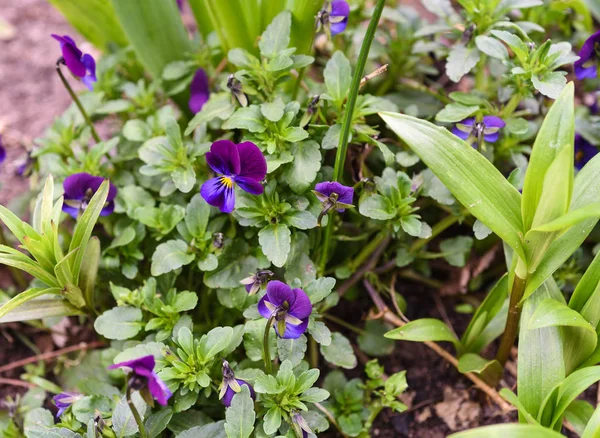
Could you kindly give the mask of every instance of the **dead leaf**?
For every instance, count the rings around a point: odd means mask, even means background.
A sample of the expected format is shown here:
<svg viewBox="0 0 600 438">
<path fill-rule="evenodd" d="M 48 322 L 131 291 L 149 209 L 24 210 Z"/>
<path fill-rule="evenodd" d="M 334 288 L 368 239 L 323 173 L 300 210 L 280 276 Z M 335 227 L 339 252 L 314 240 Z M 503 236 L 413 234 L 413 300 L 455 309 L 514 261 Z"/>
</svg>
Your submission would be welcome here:
<svg viewBox="0 0 600 438">
<path fill-rule="evenodd" d="M 470 400 L 467 390 L 460 390 L 450 387 L 444 387 L 444 400 L 434 406 L 436 414 L 444 421 L 449 428 L 453 431 L 467 427 L 471 422 L 479 416 L 481 409 L 479 404 Z"/>
<path fill-rule="evenodd" d="M 424 422 L 432 416 L 432 413 L 430 407 L 425 407 L 421 412 L 415 415 L 415 419 L 418 423 L 422 423 Z"/>
</svg>

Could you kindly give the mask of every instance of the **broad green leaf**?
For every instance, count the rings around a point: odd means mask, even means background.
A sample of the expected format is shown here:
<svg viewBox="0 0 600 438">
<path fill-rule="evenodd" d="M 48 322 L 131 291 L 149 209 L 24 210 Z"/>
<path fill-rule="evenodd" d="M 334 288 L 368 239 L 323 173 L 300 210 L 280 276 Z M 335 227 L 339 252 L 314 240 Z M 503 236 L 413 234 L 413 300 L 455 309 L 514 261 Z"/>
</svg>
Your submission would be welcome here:
<svg viewBox="0 0 600 438">
<path fill-rule="evenodd" d="M 112 425 L 117 437 L 124 437 L 131 436 L 137 433 L 139 430 L 138 426 L 134 419 L 133 414 L 128 404 L 125 396 L 123 396 L 115 408 L 112 414 Z M 148 407 L 138 391 L 132 393 L 132 402 L 141 417 L 143 418 Z"/>
<path fill-rule="evenodd" d="M 89 240 L 81 268 L 79 285 L 85 299 L 87 305 L 90 309 L 94 309 L 94 295 L 101 254 L 101 247 L 100 240 L 94 236 Z"/>
<path fill-rule="evenodd" d="M 258 44 L 260 49 L 261 55 L 268 58 L 273 58 L 288 47 L 290 41 L 291 19 L 291 15 L 289 11 L 284 11 L 278 15 L 267 27 Z"/>
<path fill-rule="evenodd" d="M 549 429 L 547 429 L 537 425 L 527 424 L 503 424 L 499 425 L 487 426 L 468 430 L 450 435 L 448 438 L 533 438 L 565 438 L 562 434 Z"/>
<path fill-rule="evenodd" d="M 172 408 L 167 406 L 168 407 L 163 408 L 158 411 L 151 414 L 146 420 L 144 424 L 144 427 L 149 438 L 156 438 L 165 430 L 173 415 L 173 411 Z"/>
<path fill-rule="evenodd" d="M 207 228 L 210 215 L 210 205 L 202 198 L 200 194 L 196 194 L 192 198 L 186 208 L 186 212 L 184 218 L 187 229 L 192 236 L 198 238 L 203 238 Z"/>
<path fill-rule="evenodd" d="M 191 52 L 192 47 L 175 2 L 159 0 L 127 1 L 111 0 L 118 21 L 132 46 L 138 58 L 150 74 L 155 78 L 161 78 L 164 68 L 171 62 L 185 59 L 186 53 Z"/>
<path fill-rule="evenodd" d="M 183 240 L 170 240 L 159 245 L 153 255 L 152 258 L 151 272 L 153 276 L 158 276 L 180 268 L 193 262 L 195 258 L 194 254 L 188 252 L 188 246 Z"/>
<path fill-rule="evenodd" d="M 128 45 L 127 39 L 116 18 L 114 10 L 110 1 L 106 0 L 88 0 L 84 3 L 78 0 L 49 0 L 65 17 L 74 28 L 88 41 L 103 51 L 109 51 L 114 44 L 123 47 Z"/>
<path fill-rule="evenodd" d="M 597 253 L 592 262 L 588 267 L 583 276 L 578 283 L 569 301 L 569 307 L 583 314 L 584 314 L 583 309 L 592 297 L 596 295 L 600 295 L 598 292 L 598 286 L 600 282 L 600 252 Z M 598 321 L 598 317 L 590 319 L 595 328 L 597 327 Z"/>
<path fill-rule="evenodd" d="M 224 426 L 225 422 L 223 420 L 213 423 L 205 424 L 201 426 L 196 426 L 177 434 L 177 438 L 226 438 L 227 436 Z M 181 413 L 184 414 L 190 412 L 195 413 L 189 410 Z M 198 412 L 196 412 L 196 416 L 198 416 Z M 171 427 L 171 424 L 168 426 Z"/>
<path fill-rule="evenodd" d="M 258 233 L 259 241 L 262 251 L 273 264 L 278 267 L 282 267 L 286 261 L 291 248 L 291 233 L 288 227 L 283 224 L 269 224 Z"/>
<path fill-rule="evenodd" d="M 295 366 L 299 365 L 304 358 L 307 347 L 307 339 L 305 335 L 301 335 L 298 339 L 285 339 L 277 338 L 277 350 L 280 361 L 289 360 Z"/>
<path fill-rule="evenodd" d="M 587 425 L 581 438 L 596 438 L 600 437 L 600 405 L 595 410 Z"/>
<path fill-rule="evenodd" d="M 76 249 L 79 249 L 75 255 L 71 260 L 71 269 L 75 285 L 79 283 L 79 276 L 83 259 L 86 252 L 86 248 L 94 227 L 106 202 L 110 188 L 108 180 L 105 180 L 100 186 L 92 198 L 82 215 L 78 218 L 76 226 L 73 232 L 73 237 L 69 246 L 68 254 L 72 252 Z"/>
<path fill-rule="evenodd" d="M 130 307 L 115 307 L 101 314 L 94 322 L 94 327 L 97 332 L 108 339 L 122 340 L 131 338 L 138 334 L 143 327 L 142 314 L 141 309 Z"/>
<path fill-rule="evenodd" d="M 577 434 L 580 436 L 584 434 L 586 427 L 593 415 L 595 410 L 593 406 L 588 402 L 584 400 L 574 400 L 565 411 L 565 420 L 569 422 Z"/>
<path fill-rule="evenodd" d="M 384 356 L 390 354 L 394 351 L 395 345 L 394 341 L 384 337 L 385 334 L 390 330 L 390 326 L 379 320 L 367 320 L 364 327 L 364 332 L 359 335 L 357 339 L 357 343 L 360 349 L 365 353 L 371 356 Z"/>
<path fill-rule="evenodd" d="M 473 243 L 473 238 L 466 236 L 458 236 L 453 238 L 443 240 L 440 244 L 440 249 L 446 261 L 451 265 L 457 267 L 464 267 L 470 254 Z"/>
<path fill-rule="evenodd" d="M 539 412 L 545 398 L 565 376 L 564 352 L 562 348 L 564 344 L 560 329 L 556 327 L 551 327 L 536 329 L 529 329 L 529 322 L 539 304 L 547 299 L 564 300 L 561 292 L 553 279 L 549 278 L 541 287 L 524 302 L 522 311 L 519 338 L 520 345 L 527 347 L 519 349 L 517 384 L 519 399 L 527 411 L 534 416 Z"/>
<path fill-rule="evenodd" d="M 283 117 L 285 109 L 285 103 L 280 99 L 282 98 L 278 98 L 272 102 L 267 102 L 260 105 L 261 111 L 264 117 L 273 122 L 277 122 Z"/>
<path fill-rule="evenodd" d="M 440 320 L 431 318 L 424 318 L 409 322 L 404 326 L 393 329 L 384 335 L 387 338 L 398 340 L 421 342 L 426 341 L 448 341 L 458 345 L 460 343 L 454 334 L 445 323 Z"/>
<path fill-rule="evenodd" d="M 458 369 L 462 374 L 466 373 L 471 372 L 479 374 L 483 374 L 484 372 L 492 370 L 497 372 L 499 366 L 499 371 L 502 371 L 502 367 L 500 367 L 498 362 L 494 360 L 489 360 L 482 357 L 477 354 L 472 353 L 468 353 L 460 357 L 458 364 Z M 496 370 L 492 369 L 496 368 Z"/>
<path fill-rule="evenodd" d="M 339 333 L 336 332 L 332 334 L 332 342 L 328 345 L 320 344 L 320 352 L 327 361 L 333 364 L 346 369 L 354 369 L 357 364 L 357 360 L 349 340 L 346 337 Z"/>
<path fill-rule="evenodd" d="M 554 103 L 545 118 L 535 140 L 525 178 L 522 199 L 523 230 L 529 230 L 532 226 L 538 205 L 541 199 L 546 173 L 555 159 L 564 147 L 572 148 L 574 140 L 574 87 L 571 82 L 564 90 L 561 95 Z"/>
<path fill-rule="evenodd" d="M 479 110 L 479 105 L 466 105 L 459 103 L 450 103 L 444 107 L 441 111 L 436 114 L 436 121 L 444 123 L 456 123 L 461 121 L 469 117 Z"/>
<path fill-rule="evenodd" d="M 262 113 L 258 105 L 250 105 L 250 106 L 237 109 L 222 126 L 222 128 L 227 130 L 234 129 L 245 129 L 253 133 L 261 133 L 265 132 L 267 128 L 264 123 Z"/>
<path fill-rule="evenodd" d="M 580 246 L 598 222 L 598 218 L 590 218 L 575 225 L 559 236 L 546 250 L 543 258 L 537 267 L 536 271 L 530 274 L 525 293 L 525 297 L 530 294 L 562 265 Z M 575 179 L 570 211 L 574 211 L 594 203 L 600 202 L 600 186 L 597 182 L 597 176 L 600 172 L 600 154 L 591 159 L 577 175 Z"/>
<path fill-rule="evenodd" d="M 564 302 L 553 299 L 545 299 L 539 303 L 529 321 L 528 330 L 538 329 L 546 327 L 581 327 L 595 334 L 595 328 L 576 311 L 567 306 Z"/>
<path fill-rule="evenodd" d="M 373 194 L 371 195 L 365 195 L 360 197 L 359 204 L 359 213 L 370 218 L 380 220 L 387 220 L 392 219 L 396 216 L 396 212 L 394 209 L 392 204 L 388 198 L 378 194 Z"/>
<path fill-rule="evenodd" d="M 235 107 L 232 102 L 230 93 L 226 92 L 224 93 L 215 93 L 211 95 L 207 103 L 203 106 L 201 111 L 196 114 L 190 122 L 185 132 L 186 136 L 190 134 L 199 126 L 216 118 L 223 120 L 227 120 L 235 111 Z"/>
<path fill-rule="evenodd" d="M 508 59 L 508 52 L 505 46 L 496 39 L 485 35 L 480 35 L 475 38 L 475 42 L 479 50 L 489 56 L 497 59 L 504 60 Z"/>
<path fill-rule="evenodd" d="M 311 141 L 304 141 L 306 142 L 297 143 L 292 146 L 291 152 L 294 157 L 294 161 L 288 166 L 283 175 L 283 179 L 288 183 L 293 191 L 298 194 L 303 194 L 311 185 L 315 181 L 317 174 L 321 167 L 321 155 L 318 143 Z"/>
<path fill-rule="evenodd" d="M 20 308 L 29 302 L 44 295 L 59 295 L 61 292 L 61 288 L 32 288 L 18 294 L 0 307 L 0 323 L 8 322 L 16 320 L 34 319 L 39 319 L 44 318 L 46 314 L 45 310 L 42 306 L 42 302 L 36 302 L 33 306 L 29 306 L 21 312 Z M 75 308 L 64 302 L 65 306 L 61 305 L 57 308 L 55 305 L 48 309 L 48 313 L 59 313 L 70 310 L 72 311 Z M 19 315 L 13 315 L 13 312 L 19 312 Z"/>
<path fill-rule="evenodd" d="M 593 203 L 578 209 L 570 211 L 564 215 L 542 225 L 535 227 L 530 231 L 547 232 L 559 231 L 577 224 L 587 219 L 600 217 L 600 203 Z"/>
<path fill-rule="evenodd" d="M 246 355 L 251 361 L 258 361 L 262 360 L 263 342 L 265 328 L 267 324 L 267 320 L 263 318 L 255 320 L 247 321 L 244 327 L 244 336 L 243 343 Z M 269 335 L 269 347 L 271 359 L 275 358 L 277 351 L 277 344 L 275 330 L 271 328 Z"/>
<path fill-rule="evenodd" d="M 250 395 L 248 387 L 244 385 L 239 393 L 235 394 L 230 406 L 226 411 L 226 417 L 225 428 L 228 438 L 246 438 L 250 437 L 254 428 L 255 417 L 254 407 L 254 403 Z"/>
<path fill-rule="evenodd" d="M 467 47 L 461 44 L 457 44 L 452 47 L 448 56 L 446 66 L 446 73 L 453 82 L 459 82 L 461 78 L 472 70 L 480 59 L 480 52 L 474 47 Z"/>
<path fill-rule="evenodd" d="M 557 99 L 561 94 L 567 83 L 567 80 L 565 76 L 565 72 L 556 71 L 552 72 L 548 72 L 540 76 L 534 74 L 531 78 L 534 88 L 542 94 L 552 99 Z"/>
<path fill-rule="evenodd" d="M 313 305 L 317 304 L 326 298 L 331 294 L 334 287 L 336 283 L 336 279 L 331 277 L 322 277 L 318 279 L 311 282 L 303 288 L 310 300 Z"/>
<path fill-rule="evenodd" d="M 336 102 L 343 102 L 347 97 L 350 87 L 352 79 L 352 72 L 349 60 L 346 57 L 341 51 L 336 51 L 327 63 L 323 73 L 326 87 L 329 94 Z"/>
<path fill-rule="evenodd" d="M 216 327 L 211 330 L 200 338 L 197 350 L 197 354 L 201 356 L 206 361 L 207 361 L 215 357 L 220 352 L 228 346 L 233 334 L 233 327 Z M 181 330 L 187 330 L 186 328 Z"/>
<path fill-rule="evenodd" d="M 522 256 L 523 252 L 521 237 L 523 233 L 520 206 L 520 194 L 488 160 L 466 143 L 445 129 L 416 118 L 394 113 L 379 113 L 388 125 L 426 164 L 470 213 L 486 225 Z"/>
<path fill-rule="evenodd" d="M 132 141 L 139 142 L 143 142 L 149 139 L 152 134 L 152 130 L 148 124 L 141 120 L 137 119 L 128 120 L 123 127 L 122 134 L 127 140 Z"/>
</svg>

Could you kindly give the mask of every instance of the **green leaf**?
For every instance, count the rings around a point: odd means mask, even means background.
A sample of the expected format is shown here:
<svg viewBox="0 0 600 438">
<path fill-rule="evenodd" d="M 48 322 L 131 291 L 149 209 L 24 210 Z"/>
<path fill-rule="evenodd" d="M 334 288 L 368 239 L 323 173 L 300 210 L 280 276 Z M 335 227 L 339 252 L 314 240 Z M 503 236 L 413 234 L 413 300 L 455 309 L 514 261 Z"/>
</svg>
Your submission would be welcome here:
<svg viewBox="0 0 600 438">
<path fill-rule="evenodd" d="M 461 44 L 457 44 L 451 49 L 447 59 L 446 69 L 446 73 L 453 82 L 459 82 L 462 77 L 473 69 L 479 60 L 480 54 L 476 48 L 466 47 Z"/>
<path fill-rule="evenodd" d="M 133 48 L 137 57 L 154 78 L 161 78 L 164 68 L 171 62 L 185 59 L 186 53 L 191 52 L 192 47 L 175 2 L 159 0 L 129 1 L 112 0 L 117 19 Z"/>
<path fill-rule="evenodd" d="M 466 143 L 445 129 L 412 117 L 393 113 L 380 113 L 381 117 L 399 137 L 407 143 L 470 213 L 486 225 L 515 250 L 519 255 L 524 256 L 521 238 L 523 231 L 520 204 L 520 194 L 488 160 Z"/>
<path fill-rule="evenodd" d="M 508 59 L 509 55 L 507 50 L 505 46 L 496 39 L 485 35 L 480 35 L 475 38 L 475 42 L 478 49 L 482 52 L 489 56 L 503 61 Z"/>
<path fill-rule="evenodd" d="M 572 147 L 574 140 L 574 87 L 572 82 L 563 92 L 559 98 L 552 106 L 545 118 L 535 140 L 525 178 L 522 199 L 523 222 L 524 230 L 529 230 L 532 226 L 538 205 L 542 196 L 546 173 L 562 149 L 566 147 Z"/>
<path fill-rule="evenodd" d="M 440 244 L 440 249 L 446 261 L 451 265 L 457 267 L 464 267 L 470 254 L 473 243 L 473 238 L 466 236 L 458 236 L 453 238 L 443 240 Z"/>
<path fill-rule="evenodd" d="M 489 360 L 482 357 L 477 354 L 471 353 L 467 353 L 460 357 L 458 364 L 458 369 L 462 374 L 470 372 L 482 375 L 487 372 L 502 374 L 503 369 L 496 360 Z"/>
<path fill-rule="evenodd" d="M 289 360 L 295 366 L 299 365 L 304 358 L 307 347 L 307 340 L 306 336 L 302 335 L 296 339 L 285 339 L 277 338 L 277 350 L 280 361 Z"/>
<path fill-rule="evenodd" d="M 331 277 L 323 277 L 313 281 L 307 285 L 304 289 L 310 300 L 313 305 L 314 305 L 320 302 L 330 295 L 336 283 L 336 279 Z"/>
<path fill-rule="evenodd" d="M 39 264 L 22 253 L 11 248 L 7 249 L 9 247 L 1 247 L 4 252 L 0 252 L 0 264 L 2 264 L 16 268 L 26 272 L 51 287 L 60 287 L 61 285 L 54 275 L 54 273 L 51 274 L 40 266 Z M 12 253 L 6 253 L 9 249 Z"/>
<path fill-rule="evenodd" d="M 584 434 L 586 427 L 593 415 L 595 410 L 593 406 L 588 402 L 584 400 L 574 400 L 565 411 L 565 417 L 564 419 L 570 423 L 577 435 L 581 436 Z"/>
<path fill-rule="evenodd" d="M 211 423 L 200 426 L 196 426 L 192 428 L 186 430 L 176 435 L 179 438 L 196 438 L 200 437 L 205 438 L 226 438 L 227 436 L 224 426 L 225 422 L 222 420 L 215 423 Z M 195 413 L 192 411 L 186 411 L 181 414 L 190 412 Z M 198 412 L 195 412 L 196 416 L 197 416 Z M 171 424 L 168 425 L 171 427 Z"/>
<path fill-rule="evenodd" d="M 553 279 L 549 278 L 541 287 L 524 302 L 522 311 L 519 338 L 520 345 L 528 347 L 519 349 L 519 354 L 517 380 L 519 399 L 523 406 L 531 415 L 536 416 L 540 409 L 545 398 L 565 376 L 564 352 L 563 348 L 564 342 L 559 328 L 551 327 L 536 329 L 529 329 L 529 321 L 540 303 L 547 299 L 563 300 L 561 292 Z"/>
<path fill-rule="evenodd" d="M 183 240 L 170 240 L 159 245 L 153 255 L 152 258 L 151 272 L 153 276 L 158 276 L 180 268 L 193 262 L 195 258 L 195 255 L 188 252 L 188 246 Z"/>
<path fill-rule="evenodd" d="M 581 327 L 595 334 L 595 329 L 589 322 L 585 320 L 580 313 L 572 309 L 562 302 L 552 299 L 545 299 L 539 303 L 529 321 L 528 328 L 530 330 L 548 327 Z"/>
<path fill-rule="evenodd" d="M 192 236 L 196 238 L 203 238 L 207 228 L 210 215 L 210 205 L 202 198 L 200 194 L 196 194 L 192 198 L 186 208 L 186 212 L 184 218 L 187 229 Z"/>
<path fill-rule="evenodd" d="M 277 122 L 284 116 L 285 105 L 281 98 L 278 98 L 272 102 L 267 102 L 260 105 L 261 112 L 265 118 L 273 122 Z"/>
<path fill-rule="evenodd" d="M 594 315 L 586 315 L 584 310 L 592 298 L 599 294 L 598 286 L 600 282 L 600 252 L 598 252 L 591 263 L 586 270 L 583 276 L 578 283 L 569 301 L 569 307 L 579 312 L 592 322 L 595 328 L 598 324 L 598 317 Z"/>
<path fill-rule="evenodd" d="M 401 327 L 395 328 L 384 335 L 387 338 L 398 340 L 422 342 L 425 341 L 448 341 L 458 345 L 459 341 L 454 334 L 445 323 L 437 319 L 429 318 L 424 318 L 422 319 L 414 320 Z"/>
<path fill-rule="evenodd" d="M 310 211 L 304 210 L 305 211 L 292 210 L 291 213 L 285 215 L 285 221 L 289 226 L 297 228 L 303 230 L 311 229 L 317 227 L 317 219 Z"/>
<path fill-rule="evenodd" d="M 139 333 L 143 326 L 142 317 L 142 313 L 140 309 L 131 307 L 115 307 L 105 312 L 96 319 L 94 323 L 94 329 L 103 336 L 109 339 L 122 340 L 131 338 Z"/>
<path fill-rule="evenodd" d="M 282 419 L 282 414 L 280 409 L 278 406 L 274 406 L 268 410 L 263 419 L 263 425 L 264 431 L 267 435 L 271 435 L 275 434 L 281 425 Z"/>
<path fill-rule="evenodd" d="M 73 306 L 66 300 L 57 296 L 61 289 L 56 289 L 56 295 L 45 293 L 46 297 L 33 299 L 27 301 L 14 308 L 9 312 L 4 314 L 4 307 L 0 307 L 0 312 L 5 315 L 0 317 L 0 323 L 35 320 L 54 317 L 70 316 L 84 314 L 81 310 Z M 28 291 L 19 294 L 16 298 Z M 43 289 L 47 291 L 50 289 Z"/>
<path fill-rule="evenodd" d="M 388 325 L 378 320 L 367 320 L 365 324 L 364 330 L 365 331 L 358 336 L 357 341 L 359 348 L 365 353 L 371 356 L 384 356 L 392 353 L 395 347 L 395 343 L 391 340 L 384 337 L 384 335 L 391 329 Z"/>
<path fill-rule="evenodd" d="M 380 220 L 388 220 L 392 219 L 397 215 L 390 200 L 382 195 L 376 194 L 366 195 L 360 197 L 359 204 L 359 213 L 370 218 Z"/>
<path fill-rule="evenodd" d="M 258 233 L 259 243 L 263 252 L 272 263 L 278 267 L 282 267 L 286 261 L 291 248 L 291 233 L 288 227 L 285 225 L 278 223 L 278 224 L 269 224 Z"/>
<path fill-rule="evenodd" d="M 581 438 L 598 438 L 600 431 L 600 405 L 595 410 L 587 425 Z"/>
<path fill-rule="evenodd" d="M 204 123 L 206 123 L 216 118 L 223 120 L 227 120 L 235 111 L 235 107 L 232 102 L 230 93 L 225 92 L 223 93 L 216 93 L 212 94 L 206 104 L 202 108 L 202 110 L 196 114 L 190 122 L 185 132 L 186 136 L 191 134 L 197 127 Z"/>
<path fill-rule="evenodd" d="M 436 114 L 436 121 L 444 123 L 456 123 L 461 121 L 469 117 L 479 110 L 479 105 L 472 105 L 468 106 L 460 103 L 451 103 L 446 105 L 443 109 Z"/>
<path fill-rule="evenodd" d="M 600 218 L 600 203 L 593 203 L 578 209 L 570 211 L 567 213 L 551 221 L 536 227 L 530 231 L 543 232 L 548 232 L 559 231 L 577 224 L 585 220 L 592 218 Z"/>
<path fill-rule="evenodd" d="M 288 47 L 290 42 L 291 18 L 291 13 L 288 11 L 283 11 L 271 22 L 262 35 L 258 45 L 262 56 L 269 58 L 273 58 Z"/>
<path fill-rule="evenodd" d="M 262 113 L 260 107 L 257 105 L 250 105 L 250 106 L 237 109 L 221 127 L 226 130 L 237 129 L 245 129 L 253 133 L 263 133 L 267 129 L 264 123 Z"/>
<path fill-rule="evenodd" d="M 226 417 L 225 428 L 228 438 L 246 438 L 250 437 L 254 428 L 255 416 L 254 407 L 254 403 L 250 395 L 248 387 L 244 385 L 239 393 L 235 394 L 230 406 L 226 411 Z"/>
<path fill-rule="evenodd" d="M 12 312 L 29 301 L 33 300 L 41 296 L 49 294 L 55 294 L 57 295 L 61 293 L 61 288 L 32 288 L 18 294 L 7 302 L 0 306 L 0 321 L 5 322 L 9 322 L 4 320 L 10 312 Z"/>
<path fill-rule="evenodd" d="M 124 437 L 136 434 L 139 430 L 125 396 L 123 396 L 115 408 L 112 414 L 112 425 L 114 430 L 118 437 Z M 132 402 L 141 417 L 144 418 L 145 413 L 147 408 L 146 404 L 138 392 L 137 391 L 132 393 Z"/>
<path fill-rule="evenodd" d="M 152 413 L 145 422 L 144 426 L 147 434 L 149 438 L 156 438 L 165 430 L 173 415 L 173 410 L 169 407 L 165 407 L 156 412 Z"/>
<path fill-rule="evenodd" d="M 567 80 L 565 76 L 566 72 L 548 72 L 542 75 L 543 76 L 532 75 L 532 81 L 534 88 L 542 94 L 552 99 L 557 99 L 561 94 L 567 83 Z"/>
<path fill-rule="evenodd" d="M 283 175 L 283 179 L 288 183 L 293 191 L 298 194 L 303 194 L 312 184 L 315 181 L 317 174 L 321 167 L 321 155 L 319 145 L 313 140 L 294 144 L 290 150 L 294 158 L 293 162 L 287 167 Z"/>
<path fill-rule="evenodd" d="M 244 327 L 244 336 L 243 343 L 246 355 L 251 361 L 258 361 L 262 360 L 263 348 L 263 340 L 265 328 L 267 324 L 267 320 L 263 318 L 256 320 L 247 321 Z M 277 348 L 275 330 L 271 329 L 269 335 L 269 342 L 271 359 L 275 359 Z"/>
<path fill-rule="evenodd" d="M 320 344 L 320 351 L 324 358 L 329 362 L 337 366 L 347 369 L 354 369 L 357 365 L 357 360 L 349 340 L 344 336 L 338 332 L 332 333 L 332 339 L 331 344 L 327 345 Z"/>
<path fill-rule="evenodd" d="M 128 120 L 123 127 L 122 134 L 127 140 L 137 142 L 143 142 L 147 140 L 152 136 L 152 130 L 144 121 L 137 119 L 132 120 Z"/>
<path fill-rule="evenodd" d="M 343 102 L 347 97 L 350 87 L 352 79 L 352 72 L 349 60 L 346 57 L 341 51 L 336 51 L 327 63 L 323 73 L 326 87 L 330 96 L 337 102 Z"/>
<path fill-rule="evenodd" d="M 86 304 L 90 309 L 94 309 L 94 295 L 101 254 L 101 246 L 100 241 L 97 237 L 93 236 L 89 241 L 86 249 L 86 253 L 83 260 L 81 268 L 79 285 L 85 299 Z"/>
<path fill-rule="evenodd" d="M 227 348 L 233 335 L 233 327 L 216 327 L 200 338 L 197 350 L 197 354 L 202 357 L 206 361 L 210 360 L 213 358 L 220 352 Z"/>
<path fill-rule="evenodd" d="M 549 429 L 547 429 L 537 425 L 525 424 L 503 424 L 499 425 L 487 426 L 468 430 L 450 435 L 448 438 L 528 438 L 565 438 L 562 434 Z"/>
<path fill-rule="evenodd" d="M 69 246 L 68 254 L 78 248 L 76 255 L 71 260 L 71 268 L 75 285 L 79 283 L 79 276 L 82 263 L 86 252 L 86 248 L 92 232 L 102 210 L 105 206 L 109 191 L 109 183 L 106 179 L 100 186 L 92 198 L 82 215 L 78 218 L 76 226 L 73 232 L 73 237 Z"/>
</svg>

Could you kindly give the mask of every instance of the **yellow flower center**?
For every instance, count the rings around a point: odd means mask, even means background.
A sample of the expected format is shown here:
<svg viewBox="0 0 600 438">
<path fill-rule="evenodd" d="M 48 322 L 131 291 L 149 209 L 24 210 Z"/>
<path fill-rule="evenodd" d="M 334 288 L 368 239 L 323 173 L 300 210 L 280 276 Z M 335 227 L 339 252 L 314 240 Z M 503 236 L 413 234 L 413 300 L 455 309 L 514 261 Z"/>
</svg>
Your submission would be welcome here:
<svg viewBox="0 0 600 438">
<path fill-rule="evenodd" d="M 232 178 L 226 176 L 222 176 L 220 179 L 222 184 L 226 186 L 226 187 L 230 189 L 231 188 L 234 186 L 234 182 L 233 182 Z"/>
</svg>

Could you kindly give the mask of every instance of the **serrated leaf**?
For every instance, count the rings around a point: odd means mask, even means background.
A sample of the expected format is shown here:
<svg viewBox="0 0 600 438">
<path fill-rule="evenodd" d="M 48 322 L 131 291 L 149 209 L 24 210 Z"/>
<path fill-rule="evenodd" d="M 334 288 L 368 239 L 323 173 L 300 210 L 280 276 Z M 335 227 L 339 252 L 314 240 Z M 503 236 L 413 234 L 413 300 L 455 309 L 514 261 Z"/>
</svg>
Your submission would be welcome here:
<svg viewBox="0 0 600 438">
<path fill-rule="evenodd" d="M 195 255 L 188 252 L 188 246 L 183 240 L 170 240 L 159 245 L 153 255 L 152 258 L 151 272 L 153 276 L 158 276 L 175 270 L 194 261 Z"/>
<path fill-rule="evenodd" d="M 342 102 L 346 99 L 352 80 L 352 72 L 349 60 L 346 57 L 341 51 L 336 51 L 327 63 L 323 73 L 326 87 L 327 87 L 328 93 L 336 102 Z"/>
<path fill-rule="evenodd" d="M 233 398 L 230 406 L 226 411 L 226 417 L 225 428 L 228 438 L 246 438 L 250 437 L 254 428 L 255 416 L 254 407 L 254 403 L 250 395 L 248 387 L 244 385 L 239 393 L 235 394 Z"/>
<path fill-rule="evenodd" d="M 262 251 L 273 264 L 278 267 L 282 267 L 286 261 L 291 248 L 291 233 L 288 227 L 282 224 L 270 224 L 261 230 L 258 235 Z"/>
<path fill-rule="evenodd" d="M 351 369 L 355 368 L 357 364 L 357 360 L 349 340 L 344 336 L 338 332 L 332 333 L 332 339 L 331 344 L 327 345 L 320 344 L 320 350 L 322 355 L 328 362 L 346 369 Z"/>
<path fill-rule="evenodd" d="M 457 44 L 451 49 L 447 59 L 446 68 L 446 73 L 453 82 L 459 82 L 461 78 L 472 70 L 480 59 L 480 53 L 476 48 L 470 47 L 466 47 L 461 44 Z"/>
<path fill-rule="evenodd" d="M 267 58 L 272 58 L 274 57 L 287 48 L 290 42 L 291 18 L 291 13 L 288 11 L 283 11 L 271 22 L 262 35 L 259 44 L 261 55 Z"/>
<path fill-rule="evenodd" d="M 283 175 L 284 180 L 288 183 L 294 192 L 298 194 L 303 194 L 312 184 L 315 181 L 317 174 L 321 167 L 321 155 L 318 144 L 313 141 L 304 141 L 306 142 L 297 143 L 293 145 L 291 150 L 294 160 L 286 169 Z"/>
</svg>

